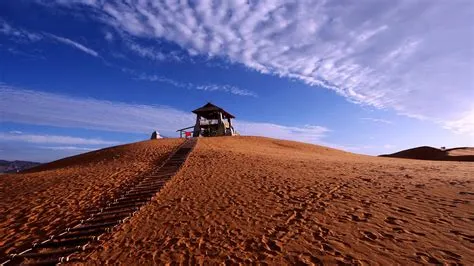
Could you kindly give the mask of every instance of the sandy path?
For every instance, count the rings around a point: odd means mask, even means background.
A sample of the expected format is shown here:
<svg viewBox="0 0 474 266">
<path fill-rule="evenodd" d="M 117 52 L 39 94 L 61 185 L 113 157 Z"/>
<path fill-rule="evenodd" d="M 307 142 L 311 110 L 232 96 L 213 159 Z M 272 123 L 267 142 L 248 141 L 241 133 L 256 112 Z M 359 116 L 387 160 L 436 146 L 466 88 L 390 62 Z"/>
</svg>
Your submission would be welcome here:
<svg viewBox="0 0 474 266">
<path fill-rule="evenodd" d="M 90 264 L 114 263 L 137 264 L 167 263 L 172 261 L 190 263 L 216 263 L 220 262 L 243 263 L 262 261 L 273 264 L 318 263 L 342 262 L 360 264 L 409 264 L 427 262 L 474 264 L 474 182 L 474 163 L 417 161 L 361 156 L 309 145 L 268 139 L 241 137 L 229 138 L 201 139 L 182 170 L 160 193 L 157 200 L 147 206 L 104 243 L 104 248 L 88 256 Z"/>
<path fill-rule="evenodd" d="M 169 152 L 183 141 L 178 139 L 164 139 L 160 140 L 147 141 L 114 147 L 76 156 L 41 166 L 34 172 L 22 174 L 0 175 L 0 258 L 14 249 L 28 243 L 33 239 L 43 239 L 49 235 L 63 230 L 83 216 L 84 211 L 97 205 L 105 197 L 113 195 L 119 187 L 143 173 L 150 171 L 161 161 L 168 156 Z"/>
</svg>

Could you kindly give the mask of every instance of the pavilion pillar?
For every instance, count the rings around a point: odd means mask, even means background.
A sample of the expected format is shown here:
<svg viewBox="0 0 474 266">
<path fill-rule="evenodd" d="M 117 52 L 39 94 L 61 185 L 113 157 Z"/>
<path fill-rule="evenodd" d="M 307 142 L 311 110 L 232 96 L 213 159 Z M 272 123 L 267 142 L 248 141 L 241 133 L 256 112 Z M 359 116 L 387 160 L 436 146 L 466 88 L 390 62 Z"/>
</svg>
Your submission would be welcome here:
<svg viewBox="0 0 474 266">
<path fill-rule="evenodd" d="M 193 137 L 199 137 L 201 128 L 200 123 L 200 118 L 201 118 L 198 114 L 196 117 L 196 122 L 193 133 Z"/>
</svg>

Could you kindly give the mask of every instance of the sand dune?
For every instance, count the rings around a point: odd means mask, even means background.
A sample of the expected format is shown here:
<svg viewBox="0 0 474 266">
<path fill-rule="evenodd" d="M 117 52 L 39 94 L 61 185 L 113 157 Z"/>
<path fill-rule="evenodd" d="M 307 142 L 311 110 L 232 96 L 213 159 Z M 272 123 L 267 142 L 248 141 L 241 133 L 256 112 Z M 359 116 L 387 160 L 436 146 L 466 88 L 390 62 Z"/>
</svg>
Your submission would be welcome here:
<svg viewBox="0 0 474 266">
<path fill-rule="evenodd" d="M 222 262 L 233 263 L 307 264 L 338 263 L 384 265 L 426 263 L 455 263 L 474 264 L 474 164 L 466 162 L 441 162 L 370 157 L 357 155 L 314 145 L 256 137 L 224 137 L 201 139 L 182 170 L 168 183 L 153 202 L 143 208 L 140 212 L 104 241 L 102 248 L 85 257 L 89 264 L 164 264 L 172 262 L 213 264 Z"/>
<path fill-rule="evenodd" d="M 60 232 L 79 219 L 84 216 L 84 211 L 97 205 L 101 201 L 116 192 L 119 187 L 125 184 L 140 174 L 151 170 L 161 161 L 167 157 L 168 153 L 183 141 L 178 139 L 162 139 L 119 146 L 92 152 L 68 158 L 30 169 L 26 173 L 1 175 L 0 180 L 0 258 L 13 250 L 29 243 L 34 239 L 43 239 L 51 234 Z"/>
<path fill-rule="evenodd" d="M 396 153 L 385 155 L 381 155 L 381 157 L 403 158 L 410 159 L 431 160 L 448 161 L 469 161 L 474 162 L 474 148 L 466 147 L 455 148 L 443 150 L 427 146 L 420 147 L 404 150 Z"/>
<path fill-rule="evenodd" d="M 221 137 L 200 139 L 181 171 L 167 183 L 154 200 L 113 233 L 103 239 L 98 249 L 83 256 L 87 264 L 96 265 L 105 263 L 131 265 L 165 264 L 173 262 L 215 264 L 219 263 L 320 264 L 340 263 L 382 265 L 426 263 L 445 264 L 453 263 L 474 264 L 474 164 L 467 162 L 452 162 L 409 160 L 363 156 L 315 145 L 257 137 Z M 4 253 L 31 241 L 62 230 L 68 225 L 84 216 L 84 211 L 97 205 L 105 197 L 112 195 L 122 185 L 151 170 L 183 140 L 165 139 L 120 146 L 65 159 L 33 169 L 27 173 L 0 176 L 0 249 Z"/>
<path fill-rule="evenodd" d="M 447 150 L 447 152 L 449 156 L 474 156 L 474 148 L 472 147 L 464 147 L 460 148 L 455 148 Z"/>
</svg>

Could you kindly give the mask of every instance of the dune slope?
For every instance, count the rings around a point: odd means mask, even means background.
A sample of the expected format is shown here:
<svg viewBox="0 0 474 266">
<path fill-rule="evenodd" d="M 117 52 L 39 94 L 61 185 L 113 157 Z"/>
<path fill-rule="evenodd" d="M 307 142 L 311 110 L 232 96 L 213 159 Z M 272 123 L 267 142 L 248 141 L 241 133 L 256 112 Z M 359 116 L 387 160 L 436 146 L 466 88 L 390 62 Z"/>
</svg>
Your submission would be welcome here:
<svg viewBox="0 0 474 266">
<path fill-rule="evenodd" d="M 67 158 L 33 168 L 24 173 L 3 175 L 0 176 L 0 258 L 6 254 L 29 243 L 34 239 L 43 239 L 51 234 L 60 232 L 73 222 L 77 222 L 84 215 L 84 211 L 97 205 L 101 201 L 116 192 L 118 188 L 143 173 L 150 171 L 166 158 L 170 152 L 183 141 L 178 139 L 159 139 L 161 140 L 146 141 L 103 149 Z"/>
<path fill-rule="evenodd" d="M 455 148 L 444 150 L 439 149 L 427 146 L 421 146 L 423 147 L 418 147 L 401 151 L 396 153 L 385 155 L 381 155 L 381 157 L 403 158 L 410 159 L 431 160 L 448 161 L 469 161 L 474 162 L 474 148 L 465 147 Z"/>
<path fill-rule="evenodd" d="M 87 256 L 89 264 L 117 263 L 130 264 L 163 264 L 172 262 L 215 264 L 219 262 L 238 263 L 264 262 L 272 264 L 323 263 L 379 264 L 383 265 L 425 263 L 463 263 L 467 265 L 474 263 L 474 180 L 472 163 L 407 160 L 362 156 L 318 146 L 256 137 L 225 137 L 199 139 L 197 146 L 182 169 L 160 192 L 156 200 L 145 207 L 133 218 L 105 240 L 102 248 Z"/>
</svg>

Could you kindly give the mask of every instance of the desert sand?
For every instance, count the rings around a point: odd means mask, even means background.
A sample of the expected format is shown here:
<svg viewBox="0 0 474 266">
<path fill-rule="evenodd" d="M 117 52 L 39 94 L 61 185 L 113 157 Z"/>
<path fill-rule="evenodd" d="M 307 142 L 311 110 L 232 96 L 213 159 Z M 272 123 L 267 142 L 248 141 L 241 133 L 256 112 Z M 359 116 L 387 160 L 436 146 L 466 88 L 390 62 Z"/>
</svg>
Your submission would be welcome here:
<svg viewBox="0 0 474 266">
<path fill-rule="evenodd" d="M 410 159 L 428 160 L 449 161 L 465 161 L 474 162 L 474 147 L 462 147 L 447 149 L 442 150 L 437 148 L 426 146 L 422 146 L 414 148 L 405 150 L 391 154 L 381 155 L 381 157 L 403 158 Z"/>
<path fill-rule="evenodd" d="M 0 258 L 4 257 L 5 254 L 29 246 L 32 240 L 43 240 L 50 235 L 57 233 L 74 224 L 83 216 L 85 211 L 92 208 L 115 193 L 122 186 L 139 175 L 154 169 L 183 140 L 175 139 L 167 139 L 165 140 L 148 141 L 114 147 L 71 157 L 30 169 L 26 173 L 18 174 L 8 174 L 0 176 Z"/>
<path fill-rule="evenodd" d="M 449 162 L 386 158 L 359 155 L 315 145 L 257 137 L 221 137 L 217 138 L 201 138 L 178 174 L 171 179 L 152 201 L 114 232 L 106 236 L 94 252 L 82 255 L 87 265 L 110 264 L 136 265 L 163 264 L 174 262 L 187 264 L 248 263 L 288 264 L 333 264 L 339 262 L 354 264 L 382 265 L 429 263 L 453 263 L 474 264 L 474 162 Z M 11 246 L 12 241 L 26 241 L 28 236 L 40 236 L 53 231 L 60 225 L 82 215 L 80 211 L 98 203 L 102 193 L 113 191 L 125 179 L 130 179 L 147 170 L 180 140 L 150 141 L 110 149 L 108 156 L 95 152 L 90 154 L 84 166 L 79 159 L 69 167 L 70 162 L 62 162 L 53 169 L 30 173 L 1 177 L 1 239 L 2 251 Z M 109 157 L 121 155 L 115 160 Z"/>
<path fill-rule="evenodd" d="M 353 154 L 314 145 L 256 137 L 224 137 L 201 139 L 180 172 L 159 192 L 156 199 L 104 241 L 101 248 L 85 257 L 90 264 L 116 263 L 129 264 L 165 264 L 170 262 L 215 264 L 223 262 L 245 264 L 259 262 L 274 264 L 333 264 L 338 263 L 382 265 L 426 263 L 455 263 L 474 264 L 474 164 L 467 162 L 437 162 L 373 157 Z"/>
</svg>

